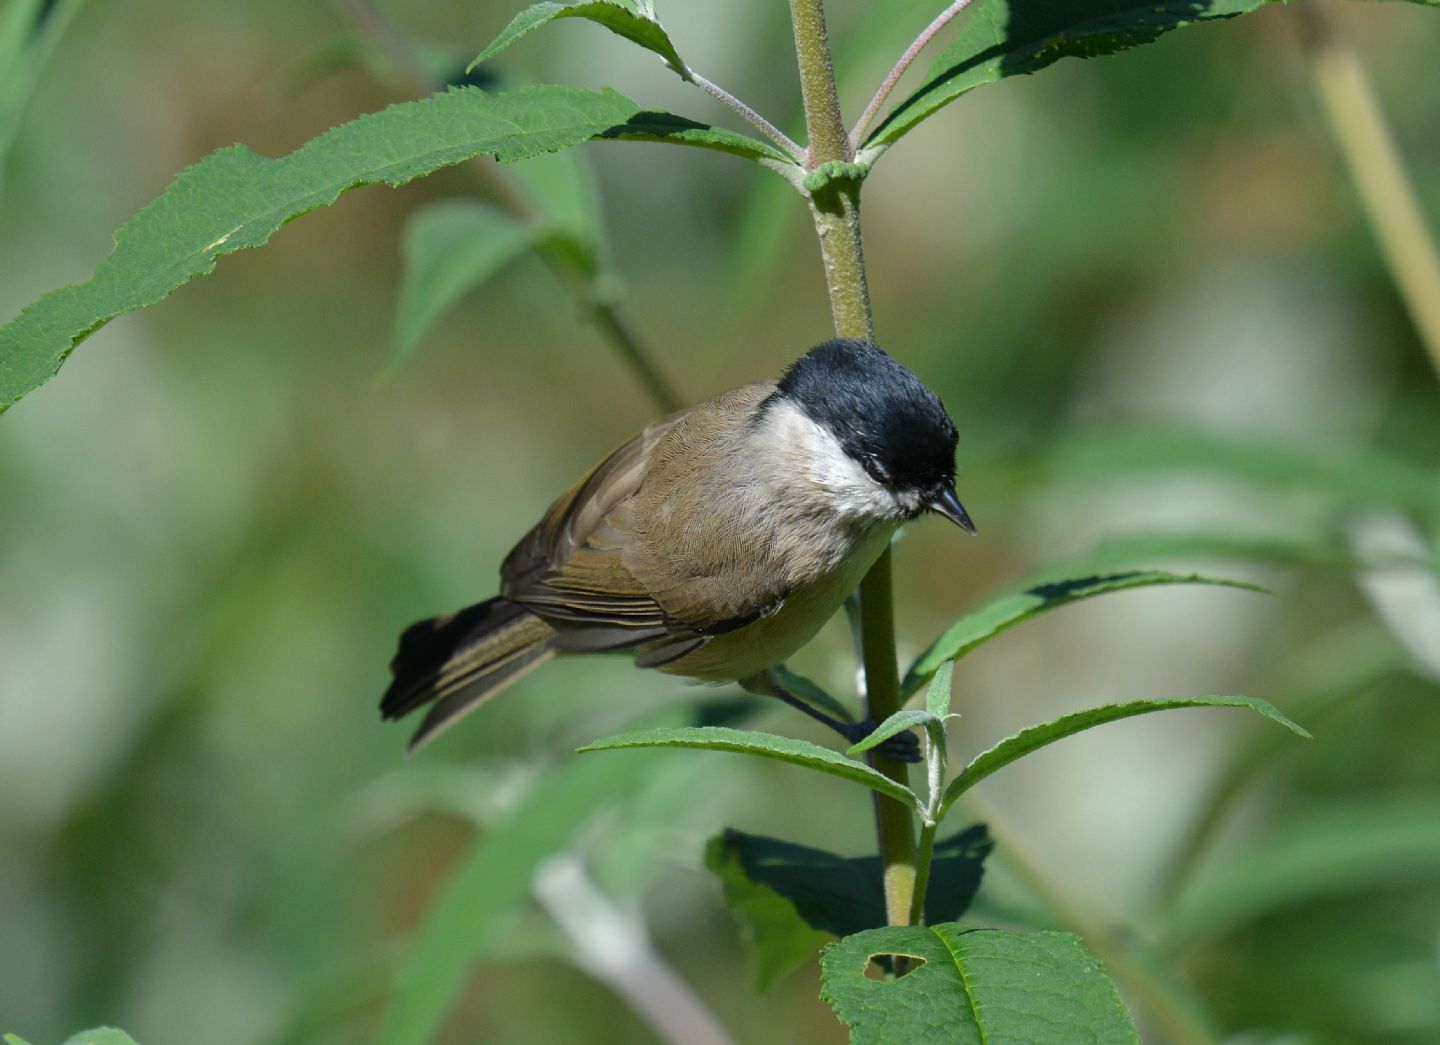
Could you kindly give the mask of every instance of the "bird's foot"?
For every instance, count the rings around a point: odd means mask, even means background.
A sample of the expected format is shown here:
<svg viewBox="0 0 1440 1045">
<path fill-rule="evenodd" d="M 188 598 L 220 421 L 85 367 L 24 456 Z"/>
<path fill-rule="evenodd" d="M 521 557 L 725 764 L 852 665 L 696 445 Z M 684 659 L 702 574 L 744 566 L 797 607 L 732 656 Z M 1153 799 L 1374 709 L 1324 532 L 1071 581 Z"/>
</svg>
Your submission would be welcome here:
<svg viewBox="0 0 1440 1045">
<path fill-rule="evenodd" d="M 920 738 L 914 731 L 906 730 L 892 736 L 870 750 L 879 756 L 909 763 L 918 763 L 922 761 Z M 852 745 L 860 742 L 873 733 L 877 724 L 872 718 L 859 722 L 845 724 L 838 729 Z"/>
</svg>

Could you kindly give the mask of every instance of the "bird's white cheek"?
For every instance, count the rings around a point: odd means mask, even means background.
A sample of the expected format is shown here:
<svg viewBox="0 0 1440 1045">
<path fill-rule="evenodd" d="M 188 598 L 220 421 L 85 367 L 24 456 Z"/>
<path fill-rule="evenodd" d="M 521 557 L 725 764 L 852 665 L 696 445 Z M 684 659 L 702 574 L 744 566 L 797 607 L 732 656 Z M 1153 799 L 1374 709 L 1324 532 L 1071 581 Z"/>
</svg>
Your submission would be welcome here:
<svg viewBox="0 0 1440 1045">
<path fill-rule="evenodd" d="M 812 479 L 827 491 L 832 500 L 834 510 L 840 515 L 867 520 L 874 520 L 898 518 L 905 513 L 894 494 L 871 478 L 860 463 L 846 453 L 834 439 L 823 433 L 824 437 L 818 441 L 817 452 L 813 460 Z"/>
<path fill-rule="evenodd" d="M 861 464 L 847 453 L 835 437 L 790 404 L 780 404 L 772 414 L 771 445 L 785 448 L 781 468 L 785 473 L 806 475 L 813 491 L 822 494 L 825 509 L 846 517 L 866 522 L 898 519 L 912 513 L 887 489 L 870 477 Z"/>
</svg>

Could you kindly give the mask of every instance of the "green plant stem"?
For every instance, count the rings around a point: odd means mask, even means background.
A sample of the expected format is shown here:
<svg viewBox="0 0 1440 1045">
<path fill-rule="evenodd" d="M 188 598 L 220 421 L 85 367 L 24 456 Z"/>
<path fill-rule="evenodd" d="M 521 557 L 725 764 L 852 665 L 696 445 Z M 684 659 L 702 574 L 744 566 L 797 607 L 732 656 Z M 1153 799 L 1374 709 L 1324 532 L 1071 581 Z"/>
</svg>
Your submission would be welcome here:
<svg viewBox="0 0 1440 1045">
<path fill-rule="evenodd" d="M 995 843 L 994 858 L 1002 862 L 1059 923 L 1079 934 L 1105 965 L 1112 977 L 1151 1019 L 1160 1039 L 1175 1045 L 1217 1045 L 1220 1039 L 1196 999 L 1135 954 L 1125 935 L 1111 930 L 1091 915 L 1090 911 L 1042 870 L 1041 864 L 1007 828 L 993 808 L 969 792 L 962 801 L 971 819 L 985 822 Z"/>
<path fill-rule="evenodd" d="M 859 180 L 838 178 L 811 196 L 811 206 L 820 245 L 835 328 L 839 336 L 873 338 L 873 323 L 865 273 L 859 214 Z M 790 5 L 808 134 L 807 167 L 811 169 L 828 162 L 851 160 L 850 144 L 840 108 L 821 0 L 792 0 Z M 901 705 L 894 632 L 890 549 L 885 550 L 860 586 L 861 653 L 865 678 L 867 715 L 880 723 Z M 908 924 L 916 883 L 917 856 L 914 818 L 910 809 L 893 799 L 875 795 L 875 814 L 888 923 Z M 874 769 L 908 787 L 908 765 L 871 753 Z"/>
<path fill-rule="evenodd" d="M 822 0 L 791 0 L 790 5 L 806 120 L 808 169 L 813 169 L 824 162 L 852 160 L 853 156 L 840 107 Z"/>
<path fill-rule="evenodd" d="M 867 716 L 880 723 L 899 709 L 901 703 L 895 645 L 892 597 L 892 554 L 887 548 L 863 580 L 860 589 L 862 658 L 866 683 Z M 888 923 L 909 925 L 918 867 L 914 816 L 909 808 L 896 800 L 875 794 L 874 807 Z M 908 764 L 872 753 L 869 761 L 877 771 L 907 787 L 910 781 Z"/>
<path fill-rule="evenodd" d="M 909 915 L 910 925 L 924 924 L 924 912 L 936 836 L 945 787 L 947 757 L 948 729 L 942 719 L 926 723 L 926 756 L 928 789 L 925 810 L 922 819 L 914 882 Z"/>
<path fill-rule="evenodd" d="M 924 908 L 933 857 L 933 852 L 938 826 L 933 820 L 926 820 L 921 825 L 912 897 L 909 912 L 909 925 L 920 925 L 924 923 Z"/>
<path fill-rule="evenodd" d="M 1389 269 L 1436 372 L 1440 375 L 1440 256 L 1361 58 L 1325 0 L 1311 0 L 1298 6 L 1303 47 L 1311 79 Z"/>
<path fill-rule="evenodd" d="M 842 336 L 873 339 L 874 331 L 863 254 L 859 210 L 859 182 L 837 181 L 811 196 L 810 206 L 820 244 L 831 308 L 837 332 Z"/>
<path fill-rule="evenodd" d="M 541 247 L 534 252 L 557 280 L 570 292 L 591 324 L 628 367 L 655 406 L 664 414 L 673 413 L 684 404 L 638 335 L 621 306 L 604 290 L 595 274 L 569 251 Z M 427 97 L 435 88 L 410 43 L 370 0 L 333 0 L 336 7 L 357 29 L 375 42 L 404 74 L 415 97 Z M 496 204 L 519 220 L 532 223 L 538 217 L 531 205 L 499 171 L 495 161 L 483 157 L 466 165 Z"/>
</svg>

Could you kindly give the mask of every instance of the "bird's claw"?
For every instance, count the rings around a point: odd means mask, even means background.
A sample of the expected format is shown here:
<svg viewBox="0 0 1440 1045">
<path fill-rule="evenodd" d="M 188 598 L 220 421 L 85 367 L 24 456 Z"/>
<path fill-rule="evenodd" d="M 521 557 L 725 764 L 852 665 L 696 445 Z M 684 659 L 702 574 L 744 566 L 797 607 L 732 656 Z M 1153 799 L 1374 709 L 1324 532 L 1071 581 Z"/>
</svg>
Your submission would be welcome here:
<svg viewBox="0 0 1440 1045">
<path fill-rule="evenodd" d="M 909 763 L 918 763 L 922 761 L 920 738 L 916 733 L 910 730 L 903 730 L 870 749 L 873 753 L 886 758 Z M 852 745 L 860 742 L 873 733 L 877 725 L 871 718 L 861 722 L 847 724 L 842 732 Z"/>
</svg>

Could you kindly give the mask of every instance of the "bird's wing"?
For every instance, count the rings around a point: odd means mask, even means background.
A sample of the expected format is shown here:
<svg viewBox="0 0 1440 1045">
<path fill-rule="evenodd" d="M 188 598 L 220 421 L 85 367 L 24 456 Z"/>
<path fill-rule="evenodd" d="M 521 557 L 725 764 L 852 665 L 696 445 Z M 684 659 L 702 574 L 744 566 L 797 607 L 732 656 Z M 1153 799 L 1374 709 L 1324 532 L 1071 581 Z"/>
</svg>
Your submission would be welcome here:
<svg viewBox="0 0 1440 1045">
<path fill-rule="evenodd" d="M 542 520 L 513 550 L 502 567 L 502 594 L 554 623 L 563 632 L 556 645 L 574 649 L 622 648 L 670 637 L 711 635 L 741 626 L 772 608 L 783 596 L 773 576 L 749 577 L 750 584 L 737 584 L 738 574 L 764 568 L 755 562 L 695 562 L 694 556 L 668 554 L 667 520 L 676 514 L 640 491 L 650 471 L 709 464 L 724 448 L 708 448 L 702 419 L 692 407 L 656 423 L 611 453 L 550 506 Z M 672 504 L 669 508 L 682 508 L 692 531 L 685 546 L 717 547 L 704 530 L 726 526 L 730 513 L 697 504 Z M 769 382 L 729 391 L 706 405 L 748 415 L 775 387 Z M 664 484 L 676 502 L 698 496 L 697 490 L 682 481 Z M 720 591 L 757 593 L 753 598 L 719 597 Z"/>
</svg>

